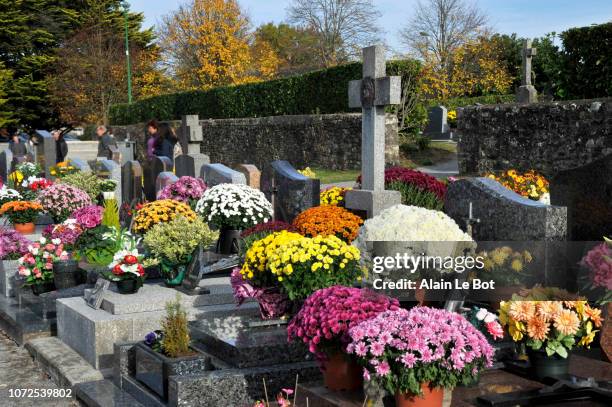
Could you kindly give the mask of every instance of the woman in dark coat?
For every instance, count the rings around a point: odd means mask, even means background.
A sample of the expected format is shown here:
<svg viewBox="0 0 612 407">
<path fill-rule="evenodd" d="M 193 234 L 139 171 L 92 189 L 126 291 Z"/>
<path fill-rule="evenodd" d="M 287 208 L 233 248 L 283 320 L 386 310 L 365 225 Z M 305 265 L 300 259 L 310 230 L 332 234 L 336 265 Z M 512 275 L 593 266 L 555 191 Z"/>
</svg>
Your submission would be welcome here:
<svg viewBox="0 0 612 407">
<path fill-rule="evenodd" d="M 53 137 L 56 143 L 56 164 L 64 161 L 67 155 L 68 151 L 68 147 L 66 142 L 61 132 L 57 130 L 53 132 Z"/>
<path fill-rule="evenodd" d="M 164 123 L 159 124 L 156 135 L 154 145 L 154 154 L 157 156 L 164 156 L 168 158 L 173 161 L 174 154 L 174 147 L 175 141 L 170 129 L 168 125 Z"/>
</svg>

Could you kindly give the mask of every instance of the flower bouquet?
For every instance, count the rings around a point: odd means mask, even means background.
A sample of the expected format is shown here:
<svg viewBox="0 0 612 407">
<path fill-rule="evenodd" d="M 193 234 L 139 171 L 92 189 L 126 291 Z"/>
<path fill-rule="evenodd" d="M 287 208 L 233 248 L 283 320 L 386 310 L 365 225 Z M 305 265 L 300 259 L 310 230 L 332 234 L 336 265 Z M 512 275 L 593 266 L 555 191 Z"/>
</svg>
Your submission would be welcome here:
<svg viewBox="0 0 612 407">
<path fill-rule="evenodd" d="M 18 272 L 20 276 L 25 277 L 24 286 L 31 286 L 35 295 L 55 289 L 53 282 L 54 277 L 53 272 L 53 262 L 60 260 L 68 260 L 69 256 L 60 240 L 49 241 L 42 236 L 39 241 L 28 246 L 28 251 L 24 256 L 19 259 L 19 265 Z"/>
<path fill-rule="evenodd" d="M 335 236 L 349 243 L 353 241 L 358 235 L 360 226 L 363 224 L 363 220 L 358 216 L 343 208 L 336 206 L 325 205 L 309 208 L 301 213 L 294 219 L 293 224 L 299 233 L 309 237 L 322 236 Z"/>
<path fill-rule="evenodd" d="M 280 287 L 290 300 L 303 300 L 316 290 L 336 285 L 350 285 L 361 279 L 362 271 L 358 264 L 360 255 L 359 250 L 334 236 L 318 236 L 314 238 L 305 237 L 291 232 L 282 231 L 274 233 L 259 241 L 255 242 L 246 254 L 245 262 L 240 272 L 244 280 L 259 288 Z"/>
<path fill-rule="evenodd" d="M 42 212 L 43 208 L 39 203 L 31 201 L 12 201 L 4 204 L 0 207 L 0 215 L 5 215 L 13 225 L 15 229 L 21 233 L 30 234 L 34 232 L 35 230 L 34 220 L 37 218 L 38 214 Z"/>
<path fill-rule="evenodd" d="M 206 190 L 207 186 L 202 179 L 188 176 L 182 176 L 178 181 L 163 188 L 158 195 L 158 199 L 171 199 L 188 204 L 193 209 Z"/>
<path fill-rule="evenodd" d="M 109 272 L 104 272 L 103 275 L 107 280 L 115 282 L 119 293 L 124 294 L 129 294 L 136 293 L 143 284 L 146 275 L 144 266 L 141 263 L 142 257 L 138 251 L 135 241 L 132 241 L 122 249 L 115 253 L 112 261 L 108 266 Z"/>
<path fill-rule="evenodd" d="M 604 294 L 600 296 L 598 303 L 603 304 L 612 302 L 612 241 L 606 238 L 604 242 L 596 246 L 587 253 L 580 263 L 589 270 L 588 282 L 585 284 L 587 289 L 594 290 L 598 290 Z"/>
<path fill-rule="evenodd" d="M 196 206 L 196 212 L 202 216 L 205 221 L 221 229 L 220 235 L 217 247 L 218 252 L 224 254 L 238 253 L 238 240 L 240 236 L 240 231 L 251 227 L 257 224 L 266 222 L 272 217 L 273 211 L 272 205 L 262 192 L 246 185 L 234 184 L 220 184 L 206 190 Z"/>
<path fill-rule="evenodd" d="M 79 171 L 75 166 L 71 164 L 70 160 L 57 163 L 55 166 L 50 167 L 50 174 L 55 177 L 62 178 L 70 174 L 75 173 Z"/>
<path fill-rule="evenodd" d="M 339 187 L 335 186 L 326 189 L 320 193 L 320 201 L 321 205 L 330 205 L 335 206 L 344 207 L 345 203 L 345 196 L 347 191 L 352 190 L 352 188 Z"/>
<path fill-rule="evenodd" d="M 391 393 L 395 394 L 396 406 L 405 406 L 419 396 L 429 400 L 432 405 L 442 406 L 443 393 L 442 388 L 453 388 L 459 384 L 467 385 L 476 380 L 480 371 L 485 367 L 492 365 L 493 349 L 484 336 L 461 315 L 443 310 L 426 307 L 417 307 L 407 311 L 402 309 L 384 312 L 351 328 L 349 332 L 352 341 L 347 347 L 347 352 L 358 357 L 364 368 L 364 379 L 375 381 Z"/>
<path fill-rule="evenodd" d="M 80 208 L 87 206 L 92 205 L 92 201 L 88 195 L 84 191 L 72 186 L 60 183 L 56 183 L 43 190 L 38 197 L 37 200 L 43 207 L 46 212 L 50 214 L 56 223 L 60 223 L 67 219 L 73 212 Z"/>
<path fill-rule="evenodd" d="M 159 263 L 167 285 L 172 286 L 180 285 L 185 276 L 187 266 L 192 259 L 194 252 L 198 246 L 209 247 L 218 237 L 218 233 L 210 230 L 208 226 L 199 218 L 192 220 L 180 216 L 170 221 L 157 224 L 151 227 L 144 235 L 144 243 L 149 252 Z"/>
<path fill-rule="evenodd" d="M 524 173 L 520 173 L 513 169 L 502 172 L 498 177 L 494 174 L 488 174 L 487 177 L 496 180 L 505 187 L 526 198 L 537 201 L 541 201 L 548 204 L 550 200 L 549 189 L 549 181 L 543 176 L 532 170 L 530 170 Z"/>
<path fill-rule="evenodd" d="M 307 298 L 297 315 L 292 320 L 287 329 L 289 340 L 302 340 L 322 364 L 326 386 L 332 390 L 350 390 L 361 386 L 361 376 L 358 366 L 355 361 L 345 355 L 347 345 L 352 341 L 349 335 L 349 329 L 368 319 L 372 318 L 385 311 L 394 311 L 399 309 L 399 302 L 370 290 L 338 286 L 334 286 L 316 291 Z M 333 375 L 340 371 L 357 373 L 352 375 Z"/>
<path fill-rule="evenodd" d="M 468 313 L 467 317 L 470 322 L 475 327 L 491 342 L 503 339 L 504 334 L 503 329 L 496 315 L 490 312 L 485 308 L 473 307 Z"/>
<path fill-rule="evenodd" d="M 501 323 L 515 342 L 527 347 L 527 354 L 530 360 L 533 374 L 539 379 L 547 376 L 564 374 L 568 373 L 570 352 L 574 346 L 580 346 L 589 347 L 602 324 L 601 310 L 590 307 L 587 301 L 577 298 L 562 290 L 551 288 L 536 287 L 530 290 L 526 290 L 517 295 L 513 296 L 512 300 L 500 303 L 499 318 Z"/>
<path fill-rule="evenodd" d="M 152 227 L 158 223 L 169 222 L 177 217 L 181 216 L 191 221 L 195 220 L 197 216 L 195 212 L 186 204 L 181 202 L 169 199 L 164 199 L 146 203 L 138 210 L 133 220 L 132 228 L 135 233 L 144 234 Z"/>
<path fill-rule="evenodd" d="M 21 194 L 15 189 L 10 188 L 6 185 L 3 185 L 0 189 L 0 207 L 6 203 L 9 202 L 14 201 L 23 200 Z"/>
</svg>

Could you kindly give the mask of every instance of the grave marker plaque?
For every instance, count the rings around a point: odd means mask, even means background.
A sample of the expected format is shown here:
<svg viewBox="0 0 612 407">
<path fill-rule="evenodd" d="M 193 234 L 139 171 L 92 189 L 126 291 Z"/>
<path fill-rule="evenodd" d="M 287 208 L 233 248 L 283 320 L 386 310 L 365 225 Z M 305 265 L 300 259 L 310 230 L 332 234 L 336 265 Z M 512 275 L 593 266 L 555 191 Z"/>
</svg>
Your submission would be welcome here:
<svg viewBox="0 0 612 407">
<path fill-rule="evenodd" d="M 222 183 L 241 184 L 246 185 L 246 177 L 241 173 L 219 163 L 213 164 L 206 164 L 201 167 L 200 176 L 206 183 L 208 187 L 211 187 Z"/>
<path fill-rule="evenodd" d="M 9 148 L 8 148 L 1 152 L 0 153 L 0 177 L 3 182 L 7 182 L 8 176 L 12 171 L 13 164 L 14 158 L 12 153 Z"/>
<path fill-rule="evenodd" d="M 183 154 L 176 157 L 175 162 L 175 170 L 176 176 L 180 178 L 180 177 L 185 176 L 195 177 L 195 162 L 194 157 L 187 154 Z"/>
<path fill-rule="evenodd" d="M 131 160 L 125 163 L 122 167 L 122 177 L 121 175 L 122 183 L 121 187 L 122 195 L 122 201 L 131 205 L 131 204 L 142 199 L 142 168 L 139 162 Z"/>
<path fill-rule="evenodd" d="M 51 179 L 53 178 L 50 172 L 50 168 L 56 164 L 56 143 L 51 134 L 45 130 L 36 130 L 35 136 L 33 136 L 36 143 L 36 162 L 40 165 L 44 172 L 46 178 Z"/>
<path fill-rule="evenodd" d="M 172 172 L 173 166 L 172 160 L 170 158 L 161 156 L 156 156 L 151 160 L 149 161 L 146 172 L 144 173 L 145 177 L 144 182 L 144 192 L 147 200 L 152 201 L 156 199 L 156 191 L 155 186 L 157 180 L 157 176 L 162 172 Z"/>
<path fill-rule="evenodd" d="M 174 173 L 170 172 L 161 172 L 158 176 L 156 182 L 156 195 L 159 195 L 160 191 L 164 189 L 166 187 L 173 184 L 178 181 L 177 177 Z"/>
<path fill-rule="evenodd" d="M 110 281 L 102 278 L 98 278 L 95 285 L 92 289 L 85 292 L 85 301 L 87 305 L 95 309 L 100 309 L 102 302 L 104 298 L 105 291 L 107 291 L 110 285 Z"/>
</svg>

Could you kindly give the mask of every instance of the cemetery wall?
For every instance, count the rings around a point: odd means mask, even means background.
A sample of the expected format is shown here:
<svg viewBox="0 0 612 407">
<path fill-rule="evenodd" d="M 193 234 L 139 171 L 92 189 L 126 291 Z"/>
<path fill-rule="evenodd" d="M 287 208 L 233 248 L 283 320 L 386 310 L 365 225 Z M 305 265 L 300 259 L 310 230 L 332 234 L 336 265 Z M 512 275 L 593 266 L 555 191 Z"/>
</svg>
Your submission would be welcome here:
<svg viewBox="0 0 612 407">
<path fill-rule="evenodd" d="M 221 163 L 231 166 L 244 163 L 255 164 L 259 169 L 273 160 L 287 160 L 297 168 L 312 166 L 330 169 L 360 169 L 361 137 L 361 114 L 348 114 L 280 116 L 254 118 L 201 120 L 204 141 L 201 146 L 201 152 L 208 154 L 212 163 Z M 388 114 L 386 130 L 386 164 L 399 164 L 399 149 L 396 116 Z M 136 158 L 144 163 L 145 144 L 144 123 L 126 126 L 113 126 L 114 133 L 119 139 L 123 139 L 128 131 L 131 139 L 136 141 Z M 180 128 L 180 121 L 168 122 L 179 134 Z"/>
<path fill-rule="evenodd" d="M 600 99 L 530 104 L 515 104 L 479 106 L 471 106 L 459 110 L 458 129 L 461 138 L 458 146 L 459 156 L 459 169 L 461 174 L 483 174 L 490 171 L 514 168 L 522 170 L 535 169 L 549 176 L 553 175 L 561 171 L 580 167 L 612 153 L 612 98 Z"/>
</svg>

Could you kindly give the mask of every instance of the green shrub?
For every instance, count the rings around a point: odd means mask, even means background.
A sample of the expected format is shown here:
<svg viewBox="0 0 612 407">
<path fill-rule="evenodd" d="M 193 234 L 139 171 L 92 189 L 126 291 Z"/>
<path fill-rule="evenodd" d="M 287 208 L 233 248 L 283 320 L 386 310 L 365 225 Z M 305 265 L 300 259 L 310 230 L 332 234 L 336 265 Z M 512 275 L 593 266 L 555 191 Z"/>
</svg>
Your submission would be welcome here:
<svg viewBox="0 0 612 407">
<path fill-rule="evenodd" d="M 153 118 L 160 120 L 171 120 L 180 119 L 183 114 L 197 114 L 203 119 L 212 119 L 309 114 L 329 114 L 352 111 L 348 107 L 348 84 L 350 80 L 360 79 L 362 75 L 362 63 L 351 63 L 345 65 L 271 81 L 170 94 L 156 96 L 138 101 L 130 105 L 126 104 L 112 105 L 110 111 L 110 122 L 116 125 L 124 125 L 145 122 Z M 404 78 L 420 78 L 421 64 L 414 60 L 387 61 L 387 75 L 400 75 Z M 420 109 L 413 117 L 405 119 L 413 125 L 422 125 L 424 109 Z"/>
<path fill-rule="evenodd" d="M 169 357 L 174 358 L 191 354 L 189 347 L 190 343 L 190 336 L 189 332 L 187 315 L 182 307 L 178 293 L 176 300 L 171 302 L 166 303 L 166 315 L 162 322 L 162 328 L 164 335 L 162 345 L 163 352 Z"/>
<path fill-rule="evenodd" d="M 59 182 L 76 187 L 86 192 L 93 202 L 96 202 L 101 192 L 100 183 L 101 181 L 94 172 L 86 172 L 78 171 L 78 172 L 67 175 L 60 179 Z"/>
</svg>

